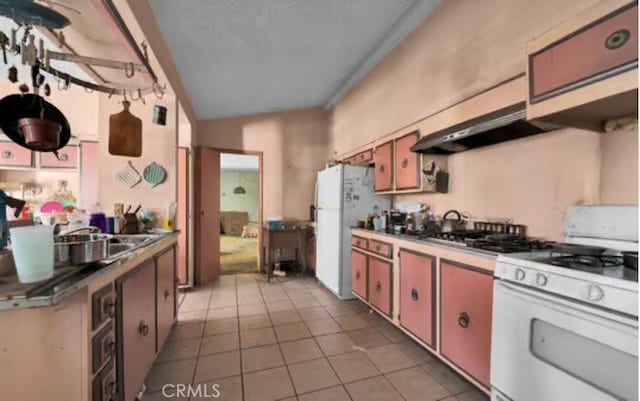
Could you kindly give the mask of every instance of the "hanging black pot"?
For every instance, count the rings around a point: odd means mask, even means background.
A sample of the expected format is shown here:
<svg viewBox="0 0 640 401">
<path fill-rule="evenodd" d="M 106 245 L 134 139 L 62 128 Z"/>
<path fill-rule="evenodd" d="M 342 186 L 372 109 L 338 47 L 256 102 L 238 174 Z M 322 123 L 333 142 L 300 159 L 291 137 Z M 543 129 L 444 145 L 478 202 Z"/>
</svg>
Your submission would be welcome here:
<svg viewBox="0 0 640 401">
<path fill-rule="evenodd" d="M 65 27 L 70 24 L 70 20 L 60 13 L 50 8 L 38 4 L 31 0 L 0 0 L 0 15 L 13 19 L 17 23 L 30 25 L 41 26 L 53 29 L 60 29 Z"/>
</svg>

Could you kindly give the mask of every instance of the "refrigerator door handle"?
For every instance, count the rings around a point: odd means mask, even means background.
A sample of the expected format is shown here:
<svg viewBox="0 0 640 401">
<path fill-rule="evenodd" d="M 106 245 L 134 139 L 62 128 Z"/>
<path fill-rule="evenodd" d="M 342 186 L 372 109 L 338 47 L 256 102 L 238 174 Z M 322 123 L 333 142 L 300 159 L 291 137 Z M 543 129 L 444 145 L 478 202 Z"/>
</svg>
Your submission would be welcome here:
<svg viewBox="0 0 640 401">
<path fill-rule="evenodd" d="M 314 207 L 315 205 L 314 212 L 314 223 L 315 221 L 314 228 L 314 233 L 317 239 L 318 231 L 318 208 L 319 210 L 318 202 L 318 194 L 319 180 L 320 179 L 316 178 L 314 193 Z"/>
</svg>

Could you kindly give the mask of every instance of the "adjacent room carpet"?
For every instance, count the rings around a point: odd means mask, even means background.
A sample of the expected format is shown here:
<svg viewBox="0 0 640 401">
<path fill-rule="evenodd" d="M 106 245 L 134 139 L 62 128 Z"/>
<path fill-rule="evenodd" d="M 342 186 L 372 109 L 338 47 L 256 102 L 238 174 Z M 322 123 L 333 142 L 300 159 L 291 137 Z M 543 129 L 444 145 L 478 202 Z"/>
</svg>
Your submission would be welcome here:
<svg viewBox="0 0 640 401">
<path fill-rule="evenodd" d="M 258 271 L 257 263 L 258 257 L 258 238 L 244 238 L 237 236 L 221 235 L 221 274 L 249 273 Z"/>
</svg>

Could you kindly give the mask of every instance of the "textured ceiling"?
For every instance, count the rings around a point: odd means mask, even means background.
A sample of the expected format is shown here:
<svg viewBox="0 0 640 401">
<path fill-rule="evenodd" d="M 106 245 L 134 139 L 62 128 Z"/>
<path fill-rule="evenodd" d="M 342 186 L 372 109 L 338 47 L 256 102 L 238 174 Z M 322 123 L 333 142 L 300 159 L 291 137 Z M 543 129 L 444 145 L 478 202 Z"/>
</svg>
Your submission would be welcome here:
<svg viewBox="0 0 640 401">
<path fill-rule="evenodd" d="M 151 0 L 152 7 L 198 118 L 205 119 L 324 105 L 345 82 L 372 51 L 406 15 L 420 0 L 191 0 L 187 1 L 165 0 Z"/>
</svg>

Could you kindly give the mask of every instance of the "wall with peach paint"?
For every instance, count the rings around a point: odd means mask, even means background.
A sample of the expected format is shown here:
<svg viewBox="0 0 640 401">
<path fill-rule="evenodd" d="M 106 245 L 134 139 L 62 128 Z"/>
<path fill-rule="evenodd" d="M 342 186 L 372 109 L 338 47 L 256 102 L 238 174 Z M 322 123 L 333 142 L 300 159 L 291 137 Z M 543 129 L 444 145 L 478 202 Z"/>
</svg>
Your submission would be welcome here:
<svg viewBox="0 0 640 401">
<path fill-rule="evenodd" d="M 223 149 L 257 151 L 263 152 L 263 217 L 279 216 L 286 218 L 309 219 L 309 207 L 314 201 L 314 191 L 316 174 L 318 170 L 322 169 L 327 158 L 327 148 L 329 121 L 329 113 L 319 108 L 312 108 L 282 112 L 200 121 L 197 130 L 197 145 Z"/>
<path fill-rule="evenodd" d="M 160 214 L 170 202 L 175 202 L 177 198 L 176 190 L 177 155 L 178 131 L 177 118 L 178 110 L 174 98 L 168 93 L 163 100 L 163 104 L 168 108 L 166 126 L 157 125 L 152 123 L 153 108 L 154 104 L 148 100 L 146 106 L 139 102 L 132 102 L 130 112 L 142 120 L 143 133 L 142 144 L 142 156 L 138 158 L 132 158 L 110 155 L 108 150 L 109 116 L 122 110 L 121 99 L 113 98 L 109 99 L 107 95 L 99 95 L 100 109 L 98 123 L 99 157 L 99 200 L 106 213 L 111 214 L 116 203 L 132 204 L 134 208 L 138 204 L 151 209 Z M 142 176 L 144 168 L 152 162 L 162 165 L 167 171 L 167 178 L 165 182 L 153 188 L 144 180 L 133 188 L 128 188 L 116 180 L 116 173 L 127 165 L 129 160 Z"/>
<path fill-rule="evenodd" d="M 528 40 L 544 32 L 564 20 L 596 3 L 596 0 L 539 1 L 519 0 L 457 0 L 441 2 L 421 24 L 334 107 L 332 127 L 333 150 L 341 154 L 426 117 L 526 71 L 525 45 Z"/>
<path fill-rule="evenodd" d="M 638 128 L 636 126 L 601 135 L 601 160 L 600 193 L 600 202 L 611 204 L 638 203 Z"/>
</svg>

